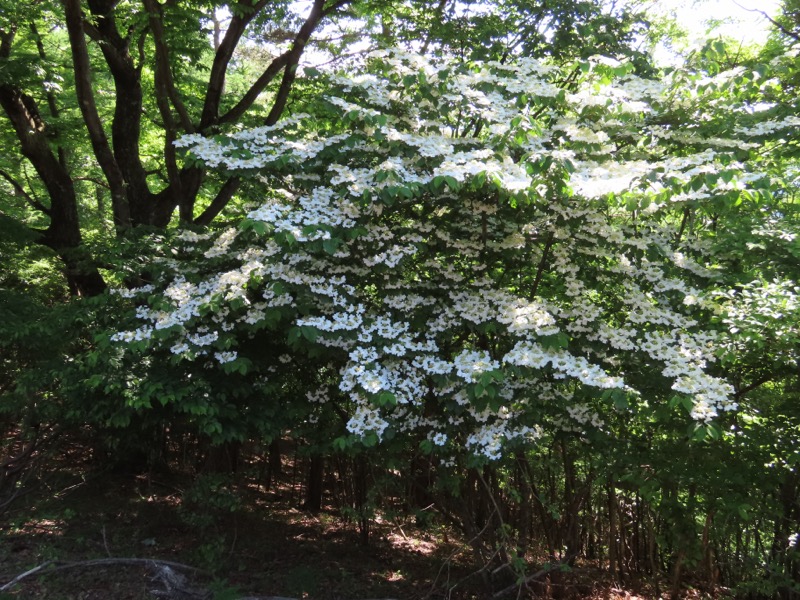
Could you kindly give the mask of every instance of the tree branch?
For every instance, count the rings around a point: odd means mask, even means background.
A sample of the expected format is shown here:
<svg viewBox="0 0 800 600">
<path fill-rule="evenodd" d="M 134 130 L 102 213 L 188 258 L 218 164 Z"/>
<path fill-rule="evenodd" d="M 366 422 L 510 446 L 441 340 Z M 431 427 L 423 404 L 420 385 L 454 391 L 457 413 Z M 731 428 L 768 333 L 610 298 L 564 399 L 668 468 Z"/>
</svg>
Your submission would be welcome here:
<svg viewBox="0 0 800 600">
<path fill-rule="evenodd" d="M 47 215 L 51 214 L 50 209 L 42 204 L 37 200 L 25 191 L 21 184 L 14 179 L 11 175 L 0 168 L 0 176 L 12 185 L 16 193 L 24 198 L 31 206 Z"/>
<path fill-rule="evenodd" d="M 194 220 L 194 224 L 204 226 L 210 224 L 213 219 L 224 209 L 238 189 L 241 181 L 238 177 L 230 177 L 223 185 L 213 200 L 205 210 Z"/>
<path fill-rule="evenodd" d="M 34 21 L 30 21 L 29 28 L 34 38 L 39 57 L 43 65 L 47 65 L 47 57 L 43 41 Z M 45 89 L 45 93 L 50 114 L 55 119 L 59 119 L 60 113 L 56 101 L 56 96 L 52 89 Z M 66 151 L 63 146 L 59 143 L 57 150 L 60 163 L 65 170 L 68 168 Z M 48 69 L 45 73 L 45 78 L 49 78 L 51 74 Z M 55 135 L 58 136 L 58 130 Z"/>
<path fill-rule="evenodd" d="M 447 5 L 448 0 L 440 0 L 437 6 L 434 10 L 434 19 L 439 21 L 443 20 L 444 15 L 444 11 Z M 427 32 L 426 38 L 420 50 L 420 55 L 426 55 L 431 42 L 433 37 L 433 32 L 431 28 Z"/>
<path fill-rule="evenodd" d="M 555 241 L 555 234 L 551 231 L 548 236 L 540 263 L 539 263 L 530 296 L 531 300 L 535 298 L 542 278 L 549 253 Z"/>
<path fill-rule="evenodd" d="M 88 4 L 96 29 L 97 42 L 114 81 L 114 112 L 111 124 L 111 138 L 113 146 L 113 155 L 124 180 L 124 190 L 129 212 L 130 225 L 150 224 L 152 217 L 152 194 L 149 189 L 141 158 L 140 145 L 143 96 L 141 81 L 141 70 L 144 65 L 144 43 L 147 33 L 143 28 L 138 38 L 139 61 L 138 66 L 131 53 L 132 31 L 128 31 L 124 37 L 119 33 L 114 12 L 119 0 L 88 0 Z M 87 27 L 88 19 L 83 22 L 83 28 Z"/>
<path fill-rule="evenodd" d="M 0 587 L 0 592 L 4 592 L 9 590 L 22 580 L 34 575 L 48 574 L 67 569 L 117 565 L 128 566 L 165 566 L 197 573 L 203 573 L 202 570 L 180 563 L 170 561 L 138 558 L 107 558 L 65 563 L 61 563 L 57 561 L 48 561 L 37 566 L 13 578 L 12 580 Z"/>
<path fill-rule="evenodd" d="M 101 122 L 95 101 L 91 81 L 90 59 L 84 36 L 80 0 L 62 0 L 65 11 L 65 18 L 72 54 L 76 93 L 83 119 L 87 128 L 94 153 L 109 185 L 111 191 L 114 222 L 118 229 L 128 228 L 131 224 L 130 213 L 125 190 L 125 181 L 121 170 L 112 151 Z"/>
<path fill-rule="evenodd" d="M 75 177 L 73 181 L 87 181 L 95 184 L 98 186 L 108 189 L 107 183 L 99 179 L 92 177 Z"/>
<path fill-rule="evenodd" d="M 0 57 L 7 58 L 10 56 L 11 49 L 17 28 L 16 24 L 11 24 L 11 27 L 8 31 L 0 30 Z"/>
<path fill-rule="evenodd" d="M 324 8 L 325 0 L 315 0 L 306 20 L 300 29 L 289 52 L 282 80 L 271 109 L 265 121 L 265 125 L 274 125 L 280 118 L 286 105 L 290 91 L 296 78 L 297 67 L 306 45 L 311 35 L 321 20 L 339 8 L 347 4 L 351 0 L 340 0 L 332 5 L 328 9 Z"/>
<path fill-rule="evenodd" d="M 772 380 L 773 376 L 768 374 L 763 376 L 744 386 L 739 388 L 735 391 L 734 396 L 737 400 L 741 398 L 751 391 Z"/>
<path fill-rule="evenodd" d="M 245 112 L 249 109 L 266 87 L 277 75 L 281 70 L 289 64 L 290 52 L 288 51 L 275 58 L 261 75 L 248 90 L 235 106 L 217 120 L 220 123 L 233 123 L 238 121 Z"/>
<path fill-rule="evenodd" d="M 734 0 L 734 3 L 740 8 L 748 12 L 755 12 L 760 14 L 770 22 L 774 26 L 780 30 L 784 34 L 796 41 L 800 41 L 800 33 L 793 32 L 771 17 L 764 10 L 746 8 Z"/>
<path fill-rule="evenodd" d="M 118 1 L 94 0 L 87 0 L 91 14 L 96 20 L 96 25 L 83 18 L 82 27 L 89 37 L 98 42 L 106 60 L 112 70 L 119 70 L 125 68 L 128 58 L 127 54 L 129 45 L 128 39 L 121 36 L 117 28 L 113 12 Z"/>
<path fill-rule="evenodd" d="M 225 81 L 228 66 L 239 40 L 248 24 L 261 9 L 267 4 L 267 0 L 259 0 L 246 15 L 234 15 L 215 55 L 210 74 L 204 104 L 198 129 L 203 130 L 212 125 L 217 123 L 220 103 Z"/>
<path fill-rule="evenodd" d="M 573 559 L 575 556 L 568 556 L 555 563 L 548 563 L 543 568 L 536 572 L 523 578 L 520 582 L 512 584 L 506 588 L 495 593 L 492 597 L 493 600 L 498 600 L 516 590 L 518 590 L 523 586 L 527 586 L 527 584 L 540 578 L 555 570 L 560 569 L 562 565 L 568 564 L 569 560 Z"/>
<path fill-rule="evenodd" d="M 81 238 L 73 182 L 54 154 L 50 145 L 47 127 L 40 114 L 35 100 L 20 90 L 7 84 L 0 84 L 0 103 L 15 131 L 23 155 L 30 161 L 48 192 L 50 199 L 49 215 L 50 224 L 40 243 L 56 250 L 79 247 Z"/>
<path fill-rule="evenodd" d="M 691 210 L 687 205 L 684 209 L 680 226 L 679 230 L 676 235 L 675 243 L 678 244 L 682 241 L 682 238 L 689 220 L 691 214 Z"/>
<path fill-rule="evenodd" d="M 177 138 L 177 126 L 173 117 L 170 102 L 171 91 L 183 111 L 181 118 L 185 117 L 184 130 L 188 124 L 188 131 L 193 131 L 193 127 L 189 120 L 184 107 L 178 98 L 174 88 L 169 62 L 168 50 L 164 41 L 160 11 L 156 0 L 142 0 L 149 16 L 150 26 L 156 46 L 155 61 L 155 89 L 156 103 L 161 117 L 165 135 L 164 144 L 164 154 L 168 180 L 171 188 L 178 198 L 183 198 L 181 182 L 174 142 Z M 187 202 L 179 202 L 181 209 L 180 220 L 191 220 L 191 209 L 186 213 Z"/>
<path fill-rule="evenodd" d="M 156 68 L 157 84 L 167 96 L 178 114 L 183 130 L 192 134 L 195 130 L 185 106 L 180 98 L 174 83 L 174 79 L 169 60 L 169 50 L 165 41 L 163 23 L 163 14 L 156 0 L 143 0 L 144 5 L 149 14 L 150 25 L 156 49 Z"/>
</svg>

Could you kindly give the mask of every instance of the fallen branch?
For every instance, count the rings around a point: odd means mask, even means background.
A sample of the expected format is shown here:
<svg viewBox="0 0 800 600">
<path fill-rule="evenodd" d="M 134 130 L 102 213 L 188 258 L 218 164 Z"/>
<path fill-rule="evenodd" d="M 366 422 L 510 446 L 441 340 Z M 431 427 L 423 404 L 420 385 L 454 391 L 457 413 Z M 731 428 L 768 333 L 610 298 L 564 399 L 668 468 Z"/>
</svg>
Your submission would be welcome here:
<svg viewBox="0 0 800 600">
<path fill-rule="evenodd" d="M 82 561 L 61 563 L 57 561 L 48 561 L 16 576 L 10 581 L 0 587 L 0 592 L 8 591 L 19 582 L 29 577 L 36 575 L 48 574 L 64 570 L 76 568 L 84 568 L 100 566 L 150 566 L 158 568 L 163 567 L 169 567 L 203 574 L 203 571 L 185 564 L 162 560 L 139 558 L 105 558 Z"/>
<path fill-rule="evenodd" d="M 40 565 L 18 575 L 8 583 L 0 587 L 0 592 L 4 592 L 11 588 L 17 583 L 23 579 L 35 574 L 40 571 L 53 564 L 53 561 L 48 561 Z"/>
<path fill-rule="evenodd" d="M 207 574 L 203 570 L 187 565 L 170 561 L 139 558 L 105 558 L 82 561 L 63 563 L 56 561 L 48 561 L 18 575 L 4 585 L 0 587 L 0 592 L 5 592 L 24 579 L 36 575 L 48 574 L 68 569 L 102 566 L 148 566 L 156 569 L 156 573 L 152 580 L 158 581 L 164 586 L 166 590 L 150 590 L 152 596 L 172 599 L 177 598 L 184 600 L 205 600 L 211 596 L 211 592 L 196 588 L 190 587 L 186 577 L 172 570 L 177 569 L 202 574 Z M 299 600 L 280 596 L 247 596 L 238 598 L 238 600 Z M 383 600 L 396 600 L 388 598 Z"/>
<path fill-rule="evenodd" d="M 523 578 L 522 580 L 496 593 L 492 596 L 493 600 L 496 600 L 518 589 L 523 586 L 561 568 L 564 564 L 568 564 L 571 559 L 575 557 L 572 556 L 568 556 L 559 561 L 546 564 L 543 568 L 536 572 Z"/>
<path fill-rule="evenodd" d="M 495 594 L 491 597 L 496 600 L 518 589 L 522 586 L 536 580 L 554 570 L 548 566 L 524 578 L 521 582 L 513 584 Z"/>
<path fill-rule="evenodd" d="M 198 588 L 190 587 L 187 577 L 175 571 L 168 566 L 163 565 L 158 568 L 153 580 L 158 581 L 164 586 L 165 590 L 150 590 L 150 594 L 158 598 L 163 598 L 173 600 L 177 599 L 186 600 L 210 600 L 213 594 L 209 591 Z"/>
</svg>

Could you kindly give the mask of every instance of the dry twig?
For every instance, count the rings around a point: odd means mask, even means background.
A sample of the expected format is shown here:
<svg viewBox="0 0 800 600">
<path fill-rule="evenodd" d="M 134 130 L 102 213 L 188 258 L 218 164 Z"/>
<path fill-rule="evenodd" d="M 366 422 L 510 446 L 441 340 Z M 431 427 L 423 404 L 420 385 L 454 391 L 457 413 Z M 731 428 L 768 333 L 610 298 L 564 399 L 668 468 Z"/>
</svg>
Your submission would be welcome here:
<svg viewBox="0 0 800 600">
<path fill-rule="evenodd" d="M 104 558 L 73 562 L 48 561 L 16 576 L 10 581 L 0 587 L 0 592 L 8 591 L 18 583 L 26 578 L 36 575 L 48 574 L 64 570 L 76 568 L 87 568 L 101 566 L 149 566 L 157 568 L 168 567 L 203 574 L 202 570 L 180 563 L 170 561 L 139 558 Z"/>
</svg>

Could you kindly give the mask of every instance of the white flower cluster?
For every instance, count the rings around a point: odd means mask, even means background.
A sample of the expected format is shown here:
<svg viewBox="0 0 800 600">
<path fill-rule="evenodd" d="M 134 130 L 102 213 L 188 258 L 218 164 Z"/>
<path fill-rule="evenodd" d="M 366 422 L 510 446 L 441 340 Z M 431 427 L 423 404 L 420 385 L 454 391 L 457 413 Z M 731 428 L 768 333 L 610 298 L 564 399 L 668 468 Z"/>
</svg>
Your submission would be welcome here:
<svg viewBox="0 0 800 600">
<path fill-rule="evenodd" d="M 586 385 L 601 388 L 621 388 L 625 385 L 621 378 L 611 376 L 598 366 L 590 364 L 584 357 L 576 357 L 564 350 L 548 351 L 537 343 L 525 341 L 517 343 L 512 350 L 503 357 L 503 362 L 511 365 L 541 369 L 550 365 L 555 372 L 554 377 L 560 379 L 571 376 Z"/>
<path fill-rule="evenodd" d="M 525 58 L 514 64 L 466 65 L 384 50 L 375 57 L 391 74 L 332 78 L 342 91 L 328 96 L 329 105 L 347 120 L 348 132 L 322 138 L 308 115 L 299 115 L 277 126 L 239 132 L 225 138 L 186 137 L 179 144 L 210 166 L 242 171 L 268 167 L 269 201 L 250 212 L 254 238 L 230 229 L 213 238 L 184 232 L 181 239 L 225 267 L 211 273 L 179 276 L 159 286 L 170 309 L 142 309 L 143 328 L 114 335 L 117 342 L 149 340 L 154 329 L 166 330 L 169 350 L 189 360 L 207 354 L 223 365 L 245 354 L 234 338 L 255 336 L 258 327 L 324 351 L 339 384 L 324 390 L 313 376 L 305 397 L 313 406 L 325 404 L 334 395 L 349 407 L 347 430 L 357 436 L 416 431 L 442 452 L 459 444 L 489 459 L 499 458 L 510 443 L 535 441 L 547 427 L 603 429 L 604 421 L 596 404 L 612 389 L 635 393 L 624 370 L 650 372 L 670 378 L 660 398 L 679 392 L 692 397 L 692 417 L 703 423 L 736 406 L 730 384 L 708 373 L 718 339 L 702 330 L 696 316 L 706 301 L 696 281 L 714 282 L 701 245 L 677 241 L 668 219 L 676 204 L 748 188 L 759 179 L 748 165 L 734 160 L 727 140 L 709 141 L 695 112 L 668 128 L 651 125 L 653 113 L 705 93 L 700 82 L 688 92 L 673 90 L 670 80 L 652 81 L 627 75 L 609 84 L 601 74 L 624 66 L 599 57 L 569 95 L 558 86 L 564 75 L 557 66 Z M 281 355 L 274 369 L 294 367 L 292 356 Z M 732 326 L 745 318 L 732 307 L 727 314 Z M 537 422 L 545 412 L 555 416 L 550 422 Z M 282 185 L 293 191 L 275 196 Z"/>
<path fill-rule="evenodd" d="M 237 359 L 238 353 L 235 351 L 225 351 L 213 353 L 215 357 L 220 364 L 223 364 L 235 361 Z"/>
<path fill-rule="evenodd" d="M 123 298 L 133 298 L 139 295 L 154 292 L 156 288 L 152 285 L 148 284 L 137 288 L 110 288 L 109 293 L 113 295 L 117 295 Z"/>
<path fill-rule="evenodd" d="M 487 351 L 476 351 L 464 350 L 454 358 L 454 365 L 458 376 L 468 381 L 472 381 L 479 377 L 481 374 L 499 369 L 501 363 L 491 358 Z"/>
</svg>

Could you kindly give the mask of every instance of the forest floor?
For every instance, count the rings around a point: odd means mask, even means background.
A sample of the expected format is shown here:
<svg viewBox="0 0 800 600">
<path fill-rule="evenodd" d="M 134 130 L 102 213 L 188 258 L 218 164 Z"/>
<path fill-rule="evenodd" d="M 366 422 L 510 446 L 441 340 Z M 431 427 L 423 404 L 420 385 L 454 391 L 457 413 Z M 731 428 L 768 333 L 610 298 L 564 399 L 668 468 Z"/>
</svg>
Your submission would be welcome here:
<svg viewBox="0 0 800 600">
<path fill-rule="evenodd" d="M 66 457 L 64 469 L 47 475 L 9 511 L 0 516 L 0 587 L 37 565 L 53 563 L 0 593 L 0 599 L 73 600 L 142 600 L 165 596 L 176 600 L 235 600 L 240 598 L 346 600 L 385 599 L 478 599 L 491 597 L 481 585 L 468 545 L 454 532 L 440 526 L 417 527 L 413 519 L 403 521 L 376 516 L 371 525 L 369 544 L 362 545 L 357 527 L 331 505 L 315 515 L 299 508 L 300 494 L 287 471 L 269 490 L 243 475 L 235 486 L 240 502 L 220 488 L 192 508 L 186 492 L 193 484 L 187 476 L 97 472 L 80 456 Z M 585 565 L 568 573 L 539 580 L 535 589 L 509 598 L 528 597 L 618 599 L 655 598 L 645 585 L 630 585 L 623 591 L 602 570 Z M 171 597 L 164 594 L 169 585 L 160 579 L 154 564 L 124 562 L 128 558 L 170 561 L 196 567 L 199 571 L 176 569 L 187 577 Z M 65 563 L 79 563 L 102 558 L 104 563 L 82 564 L 56 571 L 52 568 Z"/>
</svg>

